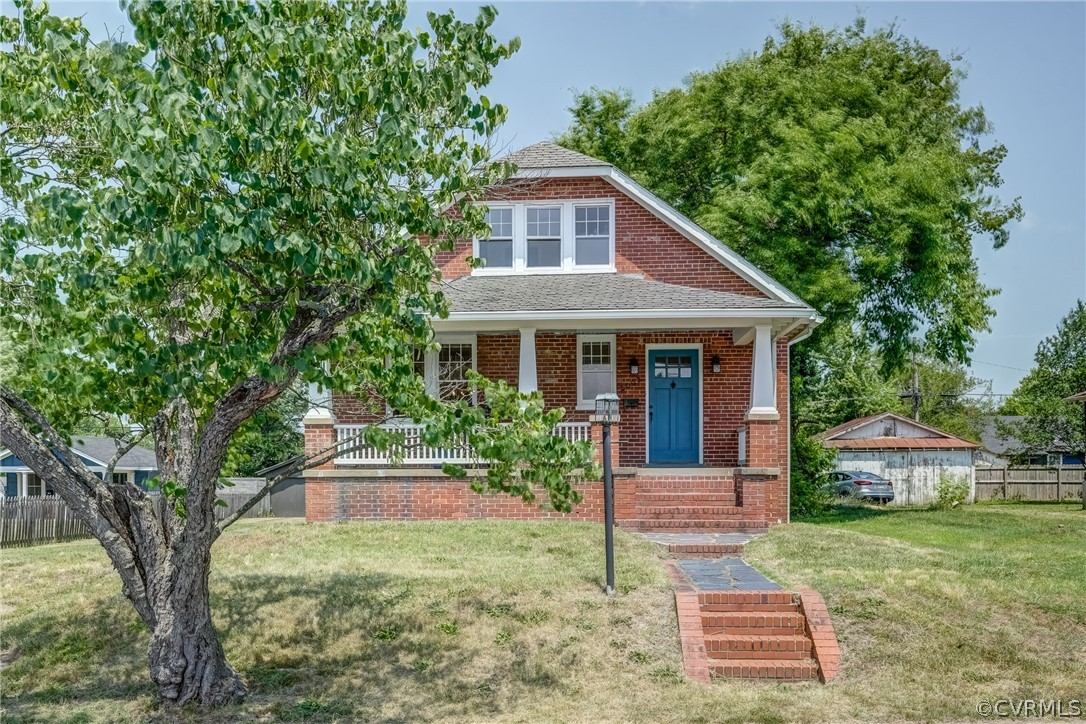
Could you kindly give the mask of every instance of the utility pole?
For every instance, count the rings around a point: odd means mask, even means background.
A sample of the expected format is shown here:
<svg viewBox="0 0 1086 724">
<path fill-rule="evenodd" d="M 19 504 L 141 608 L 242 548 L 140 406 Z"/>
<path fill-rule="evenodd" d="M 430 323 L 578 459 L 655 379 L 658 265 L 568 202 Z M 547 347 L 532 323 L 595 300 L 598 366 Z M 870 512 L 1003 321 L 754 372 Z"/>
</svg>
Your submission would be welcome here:
<svg viewBox="0 0 1086 724">
<path fill-rule="evenodd" d="M 921 397 L 919 389 L 918 372 L 918 368 L 916 364 L 914 355 L 913 363 L 912 388 L 910 393 L 899 395 L 900 399 L 912 398 L 912 415 L 914 421 L 920 422 L 920 405 Z"/>
<path fill-rule="evenodd" d="M 913 417 L 914 421 L 919 422 L 920 418 L 920 397 L 918 379 L 918 369 L 914 358 L 913 367 L 912 387 L 913 409 Z"/>
</svg>

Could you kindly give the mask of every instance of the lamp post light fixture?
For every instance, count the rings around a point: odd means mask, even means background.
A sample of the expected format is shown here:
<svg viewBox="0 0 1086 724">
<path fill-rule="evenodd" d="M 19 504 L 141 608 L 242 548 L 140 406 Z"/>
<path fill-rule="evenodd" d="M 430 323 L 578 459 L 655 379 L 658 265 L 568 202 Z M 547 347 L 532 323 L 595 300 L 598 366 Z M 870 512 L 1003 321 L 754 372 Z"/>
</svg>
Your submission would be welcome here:
<svg viewBox="0 0 1086 724">
<path fill-rule="evenodd" d="M 603 480 L 605 527 L 606 575 L 606 594 L 609 598 L 614 595 L 615 587 L 614 543 L 614 501 L 613 474 L 611 462 L 611 426 L 619 420 L 619 396 L 614 393 L 602 393 L 595 398 L 595 418 L 602 426 Z"/>
</svg>

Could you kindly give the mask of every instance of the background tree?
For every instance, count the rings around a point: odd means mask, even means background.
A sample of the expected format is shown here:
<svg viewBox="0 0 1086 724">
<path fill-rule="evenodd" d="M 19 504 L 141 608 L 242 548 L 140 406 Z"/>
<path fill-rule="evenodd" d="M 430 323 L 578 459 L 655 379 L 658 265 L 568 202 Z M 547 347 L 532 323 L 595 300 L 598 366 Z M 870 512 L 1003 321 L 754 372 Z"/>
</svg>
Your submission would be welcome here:
<svg viewBox="0 0 1086 724">
<path fill-rule="evenodd" d="M 226 661 L 210 615 L 208 583 L 212 543 L 246 508 L 215 524 L 216 484 L 236 432 L 299 381 L 348 392 L 374 390 L 426 429 L 423 443 L 440 447 L 463 435 L 490 465 L 474 485 L 533 499 L 540 487 L 560 511 L 578 500 L 570 472 L 588 463 L 589 445 L 568 443 L 549 434 L 563 411 L 543 412 L 541 400 L 477 378 L 490 409 L 433 401 L 413 373 L 411 349 L 432 344 L 431 317 L 447 313 L 432 256 L 445 241 L 484 232 L 481 208 L 472 204 L 506 169 L 486 166 L 488 138 L 506 111 L 480 94 L 497 63 L 517 48 L 490 35 L 495 10 L 484 7 L 473 22 L 431 12 L 428 30 L 404 30 L 405 4 L 246 3 L 224 0 L 214 3 L 135 2 L 126 7 L 136 41 L 92 43 L 80 21 L 49 16 L 47 6 L 16 2 L 19 18 L 0 18 L 0 321 L 16 349 L 18 390 L 0 384 L 0 441 L 50 484 L 100 541 L 120 575 L 124 594 L 149 628 L 149 670 L 159 698 L 166 705 L 230 703 L 244 697 L 245 685 Z M 90 414 L 125 418 L 145 431 L 128 433 L 110 468 L 128 447 L 152 435 L 161 474 L 162 503 L 135 486 L 92 475 L 68 447 L 68 433 Z M 395 435 L 371 427 L 361 441 L 387 449 Z M 336 453 L 328 449 L 309 462 L 316 465 Z"/>
<path fill-rule="evenodd" d="M 304 435 L 302 431 L 301 420 L 311 404 L 302 391 L 296 386 L 287 391 L 272 403 L 256 412 L 240 429 L 231 442 L 223 469 L 223 476 L 252 476 L 261 470 L 280 463 L 302 454 L 304 450 Z"/>
<path fill-rule="evenodd" d="M 1022 448 L 1011 452 L 1020 455 L 1041 454 L 1053 450 L 1064 450 L 1079 454 L 1086 449 L 1082 419 L 1083 411 L 1081 405 L 1064 402 L 1064 398 L 1086 390 L 1086 304 L 1080 299 L 1071 311 L 1063 318 L 1055 333 L 1040 343 L 1035 354 L 1035 366 L 1021 381 L 1004 406 L 1003 414 L 1027 416 L 1023 420 L 1010 426 L 1009 432 L 1022 442 Z"/>
<path fill-rule="evenodd" d="M 1007 150 L 1001 145 L 981 146 L 991 127 L 982 109 L 959 104 L 960 60 L 902 36 L 893 26 L 868 32 L 862 19 L 844 30 L 782 24 L 778 37 L 767 39 L 761 51 L 724 62 L 712 71 L 692 74 L 683 87 L 657 93 L 644 107 L 634 108 L 615 92 L 594 90 L 574 98 L 572 125 L 559 142 L 622 164 L 635 178 L 803 297 L 828 318 L 821 335 L 842 324 L 855 325 L 874 345 L 888 369 L 898 368 L 921 346 L 940 360 L 963 362 L 993 313 L 988 301 L 994 291 L 981 284 L 972 250 L 973 237 L 988 236 L 998 248 L 1008 241 L 1007 222 L 1021 216 L 1019 202 L 1003 203 L 993 193 L 1002 181 L 997 170 Z"/>
<path fill-rule="evenodd" d="M 963 107 L 959 102 L 960 56 L 946 55 L 900 34 L 894 26 L 868 31 L 862 18 L 843 30 L 783 23 L 777 36 L 768 38 L 760 51 L 723 62 L 712 71 L 692 74 L 680 88 L 657 92 L 648 104 L 634 108 L 628 93 L 594 89 L 574 97 L 573 122 L 558 143 L 611 161 L 811 303 L 827 320 L 807 342 L 792 349 L 793 405 L 800 419 L 825 424 L 861 410 L 889 409 L 896 375 L 916 354 L 957 365 L 967 362 L 978 332 L 988 329 L 993 291 L 981 282 L 972 249 L 974 237 L 988 237 L 998 249 L 1008 241 L 1007 223 L 1022 216 L 1018 200 L 1004 204 L 994 192 L 1003 183 L 998 171 L 1007 149 L 981 143 L 992 129 L 981 107 Z M 801 459 L 810 446 L 793 444 L 793 469 L 812 471 L 826 459 Z M 847 338 L 863 340 L 857 348 L 841 348 Z"/>
</svg>

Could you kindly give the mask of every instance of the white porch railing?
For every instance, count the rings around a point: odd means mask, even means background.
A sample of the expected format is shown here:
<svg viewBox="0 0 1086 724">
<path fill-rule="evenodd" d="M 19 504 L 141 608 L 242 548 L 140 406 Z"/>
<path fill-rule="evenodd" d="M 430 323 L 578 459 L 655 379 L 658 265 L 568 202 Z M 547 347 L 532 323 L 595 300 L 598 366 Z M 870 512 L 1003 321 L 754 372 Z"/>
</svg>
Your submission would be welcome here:
<svg viewBox="0 0 1086 724">
<path fill-rule="evenodd" d="M 435 466 L 443 463 L 469 464 L 477 461 L 466 438 L 449 447 L 435 448 L 422 443 L 424 426 L 410 423 L 388 423 L 377 426 L 384 429 L 393 430 L 403 435 L 403 443 L 394 445 L 390 450 L 382 452 L 373 447 L 360 444 L 356 438 L 369 426 L 363 425 L 335 425 L 336 439 L 339 446 L 335 463 L 354 465 L 389 465 L 397 456 L 403 466 L 418 465 Z M 572 442 L 591 441 L 591 422 L 562 422 L 555 427 L 554 434 Z"/>
</svg>

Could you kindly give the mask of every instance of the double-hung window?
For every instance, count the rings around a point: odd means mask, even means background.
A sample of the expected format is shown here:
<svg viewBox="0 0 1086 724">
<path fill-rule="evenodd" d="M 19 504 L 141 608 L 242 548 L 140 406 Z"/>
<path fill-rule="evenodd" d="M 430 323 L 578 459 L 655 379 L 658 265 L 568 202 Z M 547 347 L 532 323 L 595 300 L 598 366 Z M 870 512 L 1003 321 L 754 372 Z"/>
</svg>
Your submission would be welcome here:
<svg viewBox="0 0 1086 724">
<path fill-rule="evenodd" d="M 607 205 L 577 205 L 575 209 L 575 238 L 574 261 L 576 266 L 606 266 L 611 264 L 611 207 Z"/>
<path fill-rule="evenodd" d="M 26 477 L 26 494 L 30 497 L 39 497 L 45 495 L 45 487 L 40 477 L 34 473 L 28 473 Z"/>
<path fill-rule="evenodd" d="M 514 265 L 514 211 L 513 207 L 494 207 L 487 210 L 486 221 L 490 227 L 490 238 L 478 240 L 478 257 L 485 261 L 485 268 L 492 269 L 512 269 Z"/>
<path fill-rule="evenodd" d="M 614 202 L 610 199 L 590 199 L 516 203 L 498 202 L 488 208 L 485 218 L 490 230 L 489 236 L 475 240 L 472 255 L 484 263 L 475 272 L 481 274 L 607 272 L 614 270 L 615 249 L 615 221 Z"/>
<path fill-rule="evenodd" d="M 526 212 L 526 267 L 531 268 L 559 268 L 563 266 L 561 218 L 563 207 L 527 207 Z"/>
<path fill-rule="evenodd" d="M 451 402 L 467 399 L 473 397 L 473 389 L 467 374 L 469 370 L 474 369 L 474 342 L 451 342 L 442 344 L 440 349 L 437 353 L 437 365 L 436 376 L 438 399 Z"/>
<path fill-rule="evenodd" d="M 579 335 L 577 339 L 578 405 L 579 409 L 594 409 L 596 397 L 601 394 L 616 392 L 616 348 L 614 335 Z"/>
<path fill-rule="evenodd" d="M 474 335 L 458 335 L 447 337 L 439 337 L 440 349 L 428 352 L 416 347 L 413 353 L 413 365 L 415 374 L 423 378 L 427 392 L 442 401 L 453 402 L 466 399 L 475 401 L 475 390 L 468 376 L 468 370 L 475 370 L 475 357 L 476 341 Z M 395 410 L 390 410 L 390 414 L 398 414 Z"/>
</svg>

